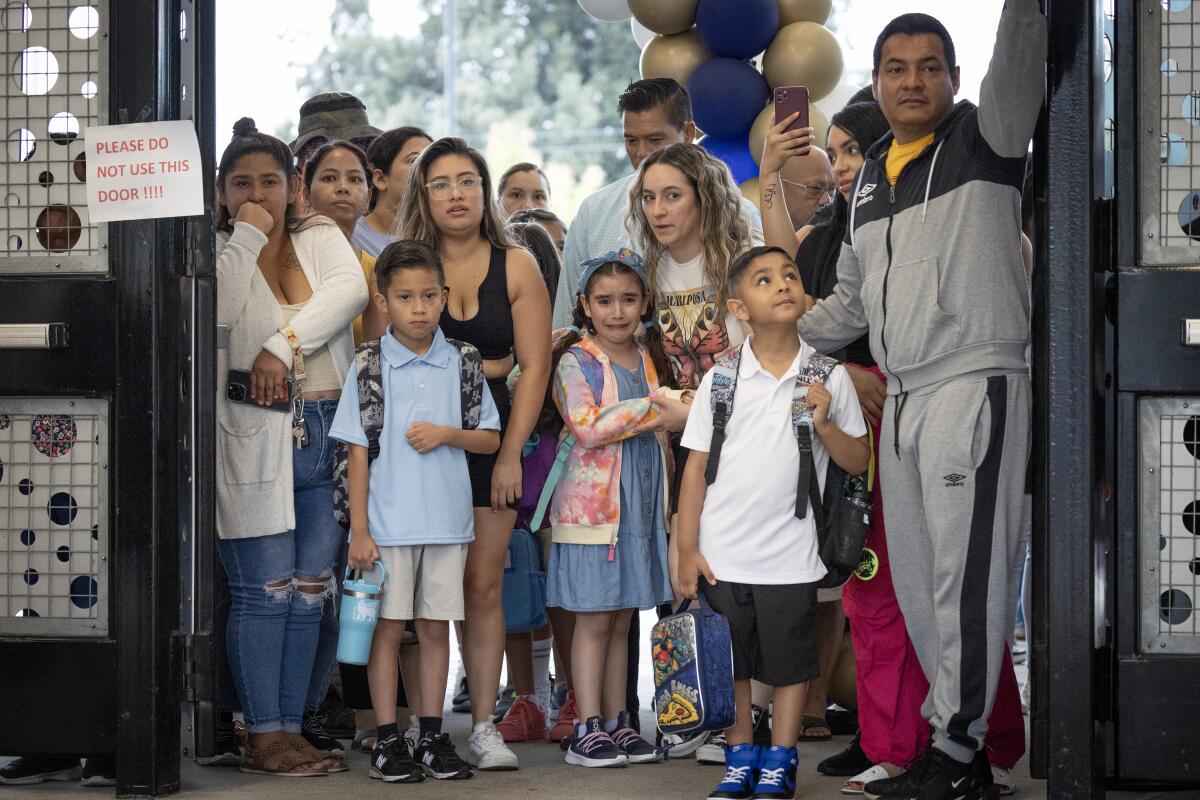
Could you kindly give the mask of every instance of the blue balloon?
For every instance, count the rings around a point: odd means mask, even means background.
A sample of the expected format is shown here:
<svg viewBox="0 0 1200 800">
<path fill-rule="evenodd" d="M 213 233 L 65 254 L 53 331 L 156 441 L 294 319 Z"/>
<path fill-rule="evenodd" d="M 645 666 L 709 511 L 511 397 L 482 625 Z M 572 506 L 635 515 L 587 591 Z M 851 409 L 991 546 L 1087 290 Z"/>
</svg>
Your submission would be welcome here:
<svg viewBox="0 0 1200 800">
<path fill-rule="evenodd" d="M 712 136 L 706 135 L 696 142 L 713 156 L 726 164 L 730 170 L 736 183 L 740 184 L 747 180 L 757 177 L 759 173 L 759 169 L 750 152 L 748 136 L 743 136 L 736 139 L 717 139 Z"/>
<path fill-rule="evenodd" d="M 686 87 L 691 97 L 696 125 L 705 133 L 720 139 L 734 139 L 746 136 L 756 118 L 768 101 L 770 94 L 766 79 L 747 62 L 729 58 L 714 58 L 702 64 L 691 73 Z"/>
<path fill-rule="evenodd" d="M 780 26 L 780 15 L 777 0 L 700 0 L 697 10 L 696 23 L 697 33 L 704 44 L 714 55 L 740 59 L 748 59 L 766 50 Z"/>
</svg>

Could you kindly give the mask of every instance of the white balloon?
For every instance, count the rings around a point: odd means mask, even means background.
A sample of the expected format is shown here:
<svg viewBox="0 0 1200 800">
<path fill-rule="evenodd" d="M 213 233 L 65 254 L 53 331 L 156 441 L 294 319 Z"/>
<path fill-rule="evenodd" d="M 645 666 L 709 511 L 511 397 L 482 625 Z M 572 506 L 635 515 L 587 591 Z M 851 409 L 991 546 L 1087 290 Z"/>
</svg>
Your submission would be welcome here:
<svg viewBox="0 0 1200 800">
<path fill-rule="evenodd" d="M 827 117 L 831 117 L 845 106 L 848 102 L 862 87 L 851 84 L 839 84 L 830 94 L 819 100 L 815 104 Z"/>
<path fill-rule="evenodd" d="M 632 33 L 639 50 L 643 49 L 649 41 L 658 34 L 642 25 L 635 17 L 631 17 L 630 21 Z"/>
<path fill-rule="evenodd" d="M 611 22 L 621 22 L 631 18 L 632 14 L 628 6 L 628 0 L 578 0 L 579 5 L 585 12 L 598 21 Z"/>
</svg>

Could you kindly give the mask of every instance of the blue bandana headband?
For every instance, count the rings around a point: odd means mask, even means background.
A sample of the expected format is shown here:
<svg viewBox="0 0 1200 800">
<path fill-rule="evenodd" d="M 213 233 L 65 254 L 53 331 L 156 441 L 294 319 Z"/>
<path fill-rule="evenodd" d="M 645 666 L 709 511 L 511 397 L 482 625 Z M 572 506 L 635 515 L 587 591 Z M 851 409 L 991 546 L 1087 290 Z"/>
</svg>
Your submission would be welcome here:
<svg viewBox="0 0 1200 800">
<path fill-rule="evenodd" d="M 580 279 L 578 284 L 580 293 L 584 291 L 594 273 L 605 264 L 614 263 L 620 264 L 632 270 L 642 283 L 644 291 L 650 293 L 647 274 L 642 258 L 635 252 L 628 248 L 612 250 L 600 256 L 585 261 L 580 264 Z"/>
</svg>

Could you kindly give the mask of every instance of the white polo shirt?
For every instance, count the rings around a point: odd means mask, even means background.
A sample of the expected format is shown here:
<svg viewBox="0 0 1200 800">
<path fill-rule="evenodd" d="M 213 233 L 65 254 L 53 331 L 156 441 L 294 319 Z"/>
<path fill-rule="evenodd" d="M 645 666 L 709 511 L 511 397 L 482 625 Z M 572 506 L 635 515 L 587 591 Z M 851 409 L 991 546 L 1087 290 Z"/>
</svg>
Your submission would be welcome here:
<svg viewBox="0 0 1200 800">
<path fill-rule="evenodd" d="M 754 354 L 752 335 L 742 348 L 733 412 L 727 424 L 716 481 L 708 487 L 700 522 L 699 549 L 719 581 L 770 585 L 813 583 L 827 574 L 820 557 L 811 507 L 804 521 L 794 517 L 800 456 L 791 421 L 791 407 L 798 370 L 816 350 L 802 342 L 797 358 L 780 380 L 764 369 Z M 853 385 L 843 365 L 832 371 L 827 386 L 832 396 L 830 420 L 853 438 L 866 436 L 867 430 Z M 711 375 L 710 370 L 699 385 L 682 439 L 682 445 L 690 450 L 709 452 L 712 434 Z M 813 456 L 822 492 L 830 456 L 817 435 L 813 443 Z"/>
</svg>

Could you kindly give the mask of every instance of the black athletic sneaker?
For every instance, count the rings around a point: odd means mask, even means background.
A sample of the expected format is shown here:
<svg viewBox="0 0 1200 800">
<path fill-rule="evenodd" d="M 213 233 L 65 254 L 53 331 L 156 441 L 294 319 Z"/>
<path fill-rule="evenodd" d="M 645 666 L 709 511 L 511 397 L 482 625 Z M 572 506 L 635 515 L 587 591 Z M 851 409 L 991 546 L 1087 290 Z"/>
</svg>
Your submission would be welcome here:
<svg viewBox="0 0 1200 800">
<path fill-rule="evenodd" d="M 770 721 L 771 717 L 769 709 L 752 704 L 753 744 L 764 749 L 769 749 L 771 745 L 771 732 Z"/>
<path fill-rule="evenodd" d="M 816 768 L 818 773 L 831 776 L 848 777 L 857 775 L 873 766 L 873 764 L 862 749 L 860 742 L 860 734 L 856 734 L 848 746 L 843 751 L 820 762 Z"/>
<path fill-rule="evenodd" d="M 424 736 L 414 750 L 413 757 L 424 773 L 439 780 L 459 780 L 471 778 L 473 774 L 468 765 L 458 756 L 448 733 Z"/>
<path fill-rule="evenodd" d="M 108 757 L 91 757 L 87 758 L 82 770 L 81 779 L 81 784 L 86 787 L 110 787 L 116 785 L 116 776 L 115 759 L 109 755 Z"/>
<path fill-rule="evenodd" d="M 930 766 L 930 761 L 933 750 L 932 744 L 928 744 L 924 751 L 908 764 L 906 771 L 898 776 L 878 780 L 867 783 L 864 787 L 864 796 L 870 800 L 878 800 L 897 791 L 914 791 L 920 784 Z"/>
<path fill-rule="evenodd" d="M 231 715 L 225 714 L 219 714 L 216 723 L 215 747 L 212 756 L 197 758 L 196 762 L 201 766 L 239 766 L 241 762 L 241 752 L 236 733 L 236 727 Z"/>
<path fill-rule="evenodd" d="M 884 800 L 993 800 L 999 795 L 992 783 L 990 770 L 985 757 L 976 759 L 970 764 L 963 764 L 931 746 L 927 766 L 918 784 L 912 787 L 900 787 L 883 796 Z"/>
<path fill-rule="evenodd" d="M 343 757 L 345 753 L 344 747 L 338 740 L 331 737 L 325 729 L 325 715 L 319 711 L 314 712 L 305 712 L 301 726 L 301 734 L 311 745 L 319 750 L 325 750 L 336 756 Z"/>
<path fill-rule="evenodd" d="M 0 785 L 28 785 L 41 783 L 45 781 L 73 781 L 79 779 L 81 774 L 81 767 L 79 758 L 45 757 L 20 757 L 0 769 Z"/>
<path fill-rule="evenodd" d="M 330 686 L 325 697 L 318 710 L 325 718 L 323 726 L 327 735 L 335 739 L 347 739 L 352 738 L 356 730 L 354 710 L 346 707 L 342 696 L 335 687 Z"/>
<path fill-rule="evenodd" d="M 471 707 L 467 678 L 464 674 L 458 683 L 456 692 L 452 699 L 451 704 L 452 711 L 460 713 L 470 713 Z"/>
<path fill-rule="evenodd" d="M 377 743 L 372 753 L 368 774 L 370 778 L 383 780 L 385 782 L 416 783 L 424 780 L 424 771 L 414 761 L 409 751 L 407 742 L 400 734 L 394 734 Z"/>
</svg>

